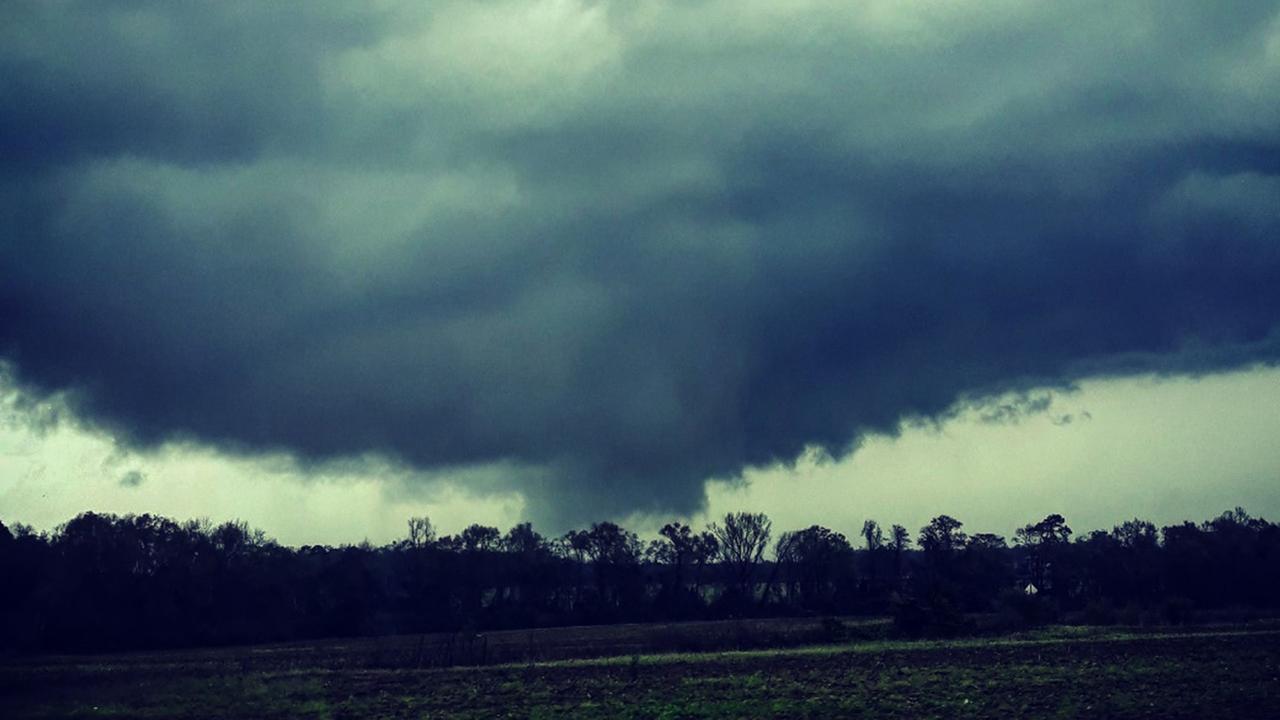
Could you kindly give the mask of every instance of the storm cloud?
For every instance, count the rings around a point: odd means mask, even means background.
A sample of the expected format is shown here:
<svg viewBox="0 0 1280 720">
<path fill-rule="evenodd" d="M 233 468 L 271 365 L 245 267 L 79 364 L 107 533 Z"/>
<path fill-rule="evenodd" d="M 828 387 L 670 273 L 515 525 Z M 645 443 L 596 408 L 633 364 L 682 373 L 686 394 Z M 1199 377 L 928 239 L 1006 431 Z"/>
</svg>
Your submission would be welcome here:
<svg viewBox="0 0 1280 720">
<path fill-rule="evenodd" d="M 558 524 L 641 511 L 691 512 L 704 501 L 704 480 L 798 457 L 808 447 L 843 455 L 869 432 L 895 432 L 904 419 L 935 417 L 997 393 L 1069 386 L 1082 378 L 1137 373 L 1202 374 L 1276 361 L 1280 342 L 1280 11 L 1273 2 L 1167 0 L 1088 2 L 617 2 L 539 1 L 327 3 L 14 2 L 0 12 L 0 353 L 30 395 L 61 393 L 79 418 L 138 448 L 189 440 L 237 453 L 285 452 L 310 463 L 380 455 L 426 471 L 501 465 L 537 515 Z"/>
</svg>

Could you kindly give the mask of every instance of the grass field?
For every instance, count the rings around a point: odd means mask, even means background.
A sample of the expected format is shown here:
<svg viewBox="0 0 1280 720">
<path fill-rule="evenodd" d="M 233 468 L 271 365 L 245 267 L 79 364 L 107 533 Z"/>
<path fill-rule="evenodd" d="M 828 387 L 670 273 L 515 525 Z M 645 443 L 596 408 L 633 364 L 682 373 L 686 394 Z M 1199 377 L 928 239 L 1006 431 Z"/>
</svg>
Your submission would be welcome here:
<svg viewBox="0 0 1280 720">
<path fill-rule="evenodd" d="M 609 657 L 511 662 L 472 667 L 438 668 L 396 667 L 390 658 L 417 657 L 422 638 L 90 657 L 14 659 L 0 663 L 0 717 L 355 718 L 558 718 L 973 717 L 1280 718 L 1280 627 L 1264 624 L 1190 631 L 1060 628 L 998 638 L 908 642 L 863 639 L 839 644 L 712 652 L 635 653 Z M 549 630 L 529 644 L 545 653 L 594 655 L 591 639 L 665 642 L 673 633 L 750 635 L 750 628 L 699 624 L 688 626 L 635 626 Z M 795 639 L 818 626 L 815 621 L 760 621 L 757 631 Z"/>
</svg>

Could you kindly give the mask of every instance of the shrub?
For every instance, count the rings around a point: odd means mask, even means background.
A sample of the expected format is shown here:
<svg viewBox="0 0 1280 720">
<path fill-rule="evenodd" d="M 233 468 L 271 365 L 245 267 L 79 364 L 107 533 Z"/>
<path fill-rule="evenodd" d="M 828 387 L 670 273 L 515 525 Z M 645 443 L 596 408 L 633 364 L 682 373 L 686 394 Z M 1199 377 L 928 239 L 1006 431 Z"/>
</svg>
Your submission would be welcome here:
<svg viewBox="0 0 1280 720">
<path fill-rule="evenodd" d="M 1002 592 L 997 602 L 998 613 L 1006 627 L 1011 628 L 1033 627 L 1053 622 L 1058 616 L 1056 604 L 1050 599 L 1041 594 L 1028 595 L 1019 590 L 1010 588 Z"/>
<path fill-rule="evenodd" d="M 1103 600 L 1093 600 L 1086 605 L 1081 618 L 1083 623 L 1089 625 L 1107 626 L 1116 624 L 1117 620 L 1117 612 L 1110 602 Z"/>
<path fill-rule="evenodd" d="M 907 637 L 951 637 L 959 634 L 965 626 L 964 617 L 950 600 L 941 594 L 933 594 L 923 601 L 912 598 L 896 596 L 891 600 L 895 634 Z"/>
</svg>

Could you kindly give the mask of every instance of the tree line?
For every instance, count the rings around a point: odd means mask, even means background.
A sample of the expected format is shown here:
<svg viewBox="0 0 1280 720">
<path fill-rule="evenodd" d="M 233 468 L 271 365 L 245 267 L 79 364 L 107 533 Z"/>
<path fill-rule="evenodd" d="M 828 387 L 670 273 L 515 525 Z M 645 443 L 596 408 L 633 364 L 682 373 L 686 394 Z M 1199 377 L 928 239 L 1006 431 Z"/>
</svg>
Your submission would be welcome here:
<svg viewBox="0 0 1280 720">
<path fill-rule="evenodd" d="M 1092 622 L 1178 621 L 1196 613 L 1280 608 L 1280 526 L 1236 509 L 1199 524 L 1189 522 L 1160 528 L 1138 519 L 1076 537 L 1060 514 L 1017 528 L 1011 542 L 993 533 L 967 534 L 960 520 L 941 514 L 913 534 L 900 524 L 885 528 L 869 519 L 854 538 L 821 526 L 775 533 L 770 519 L 762 513 L 732 513 L 700 530 L 675 521 L 666 525 L 648 542 L 613 522 L 601 522 L 548 539 L 523 522 L 505 532 L 479 524 L 440 538 L 428 518 L 410 518 L 405 539 L 386 545 L 284 547 L 241 522 L 176 521 L 151 515 L 82 514 L 48 533 L 0 524 L 0 650 L 76 652 L 255 643 L 315 638 L 622 622 L 683 620 L 776 615 L 892 614 L 902 632 L 948 632 L 974 614 L 991 614 L 1018 622 L 1046 622 L 1066 615 Z"/>
</svg>

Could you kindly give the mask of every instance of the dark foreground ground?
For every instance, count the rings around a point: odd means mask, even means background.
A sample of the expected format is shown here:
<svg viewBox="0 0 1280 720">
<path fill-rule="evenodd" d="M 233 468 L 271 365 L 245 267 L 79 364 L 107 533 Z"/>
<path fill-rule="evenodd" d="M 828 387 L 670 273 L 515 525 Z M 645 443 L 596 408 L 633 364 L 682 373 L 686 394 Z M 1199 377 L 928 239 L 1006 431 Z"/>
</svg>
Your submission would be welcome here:
<svg viewBox="0 0 1280 720">
<path fill-rule="evenodd" d="M 641 653 L 594 659 L 530 660 L 473 667 L 422 667 L 427 643 L 421 638 L 92 657 L 56 657 L 0 660 L 0 717 L 311 718 L 560 718 L 751 718 L 1104 717 L 1147 718 L 1280 718 L 1280 627 L 1264 624 L 1192 631 L 1058 628 L 1007 637 L 924 642 L 855 639 L 841 644 L 717 652 Z M 600 643 L 637 647 L 635 638 L 725 633 L 749 640 L 753 627 L 702 625 L 559 630 L 523 635 L 527 654 L 592 654 Z M 755 626 L 789 639 L 832 630 L 816 622 Z M 490 648 L 516 643 L 513 635 L 494 639 Z M 855 628 L 850 637 L 867 637 Z"/>
</svg>

